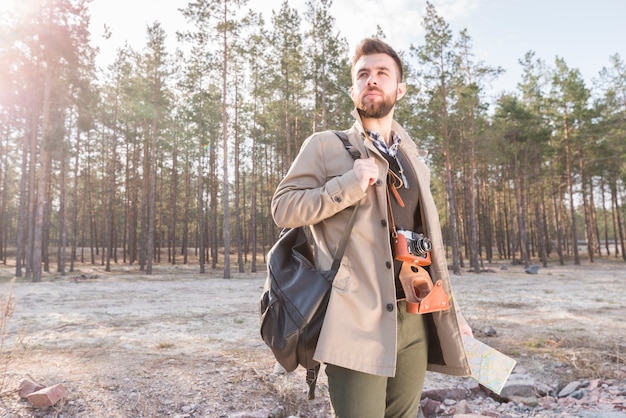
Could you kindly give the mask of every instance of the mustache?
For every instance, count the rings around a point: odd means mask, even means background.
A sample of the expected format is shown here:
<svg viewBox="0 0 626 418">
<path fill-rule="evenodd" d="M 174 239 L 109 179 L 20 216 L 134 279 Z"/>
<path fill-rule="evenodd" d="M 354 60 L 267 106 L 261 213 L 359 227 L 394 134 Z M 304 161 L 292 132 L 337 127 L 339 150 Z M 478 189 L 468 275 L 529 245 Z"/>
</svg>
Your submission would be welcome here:
<svg viewBox="0 0 626 418">
<path fill-rule="evenodd" d="M 364 90 L 363 94 L 366 94 L 370 92 L 377 92 L 381 94 L 383 94 L 383 91 L 381 89 L 374 86 L 370 87 L 369 87 L 365 90 Z"/>
<path fill-rule="evenodd" d="M 368 94 L 372 92 L 375 92 L 379 94 L 383 97 L 385 97 L 385 95 L 383 91 L 379 88 L 374 86 L 373 87 L 369 87 L 363 91 L 359 97 L 360 100 L 364 100 L 362 99 Z"/>
</svg>

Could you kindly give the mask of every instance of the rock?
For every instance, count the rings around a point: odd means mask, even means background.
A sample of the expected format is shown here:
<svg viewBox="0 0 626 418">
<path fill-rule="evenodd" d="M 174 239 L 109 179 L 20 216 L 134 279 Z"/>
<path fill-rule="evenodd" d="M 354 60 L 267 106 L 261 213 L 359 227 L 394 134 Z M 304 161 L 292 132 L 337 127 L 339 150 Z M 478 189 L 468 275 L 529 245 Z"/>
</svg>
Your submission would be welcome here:
<svg viewBox="0 0 626 418">
<path fill-rule="evenodd" d="M 285 418 L 285 411 L 283 406 L 279 406 L 277 407 L 269 413 L 269 418 Z"/>
<path fill-rule="evenodd" d="M 579 389 L 570 394 L 569 396 L 578 400 L 580 400 L 589 392 L 585 389 Z"/>
<path fill-rule="evenodd" d="M 525 269 L 525 272 L 528 274 L 538 274 L 539 266 L 537 265 L 532 265 Z"/>
<path fill-rule="evenodd" d="M 492 337 L 497 335 L 497 332 L 495 328 L 489 325 L 488 325 L 481 328 L 477 331 L 478 335 L 488 337 Z"/>
<path fill-rule="evenodd" d="M 467 398 L 468 392 L 465 388 L 456 388 L 452 387 L 450 388 L 445 388 L 435 389 L 423 391 L 422 395 L 422 399 L 427 398 L 441 402 L 443 402 L 446 400 L 453 400 L 458 401 Z"/>
<path fill-rule="evenodd" d="M 534 407 L 538 406 L 539 402 L 538 398 L 534 396 L 528 397 L 511 396 L 510 401 L 519 404 L 530 407 Z"/>
<path fill-rule="evenodd" d="M 445 399 L 443 402 L 444 406 L 449 407 L 457 404 L 457 401 L 453 399 Z"/>
<path fill-rule="evenodd" d="M 505 384 L 500 394 L 501 398 L 509 399 L 513 397 L 530 398 L 539 395 L 546 395 L 551 389 L 544 385 L 536 382 L 532 376 L 524 374 L 516 374 L 511 375 Z"/>
<path fill-rule="evenodd" d="M 48 387 L 32 393 L 27 396 L 28 401 L 36 407 L 41 408 L 47 407 L 51 406 L 55 404 L 65 396 L 65 390 L 62 384 L 56 384 L 56 385 Z"/>
<path fill-rule="evenodd" d="M 441 405 L 441 402 L 428 398 L 422 398 L 420 405 L 420 412 L 426 417 L 432 417 L 437 416 L 439 410 Z"/>
<path fill-rule="evenodd" d="M 21 398 L 27 398 L 28 395 L 35 392 L 45 388 L 45 386 L 41 384 L 33 382 L 27 379 L 21 381 L 18 389 L 18 393 Z"/>
<path fill-rule="evenodd" d="M 600 387 L 600 379 L 595 379 L 589 382 L 588 390 L 592 391 Z"/>
<path fill-rule="evenodd" d="M 286 374 L 287 372 L 286 370 L 280 363 L 276 362 L 275 363 L 273 371 L 274 374 Z"/>
<path fill-rule="evenodd" d="M 256 411 L 252 412 L 246 411 L 242 411 L 229 415 L 228 414 L 228 418 L 267 418 L 269 415 L 267 411 Z"/>
<path fill-rule="evenodd" d="M 558 393 L 558 397 L 561 398 L 569 396 L 571 394 L 581 387 L 581 382 L 579 381 L 573 381 L 568 384 Z"/>
<path fill-rule="evenodd" d="M 473 412 L 469 405 L 469 404 L 466 400 L 462 400 L 456 405 L 455 410 L 455 415 L 458 414 L 472 414 Z"/>
</svg>

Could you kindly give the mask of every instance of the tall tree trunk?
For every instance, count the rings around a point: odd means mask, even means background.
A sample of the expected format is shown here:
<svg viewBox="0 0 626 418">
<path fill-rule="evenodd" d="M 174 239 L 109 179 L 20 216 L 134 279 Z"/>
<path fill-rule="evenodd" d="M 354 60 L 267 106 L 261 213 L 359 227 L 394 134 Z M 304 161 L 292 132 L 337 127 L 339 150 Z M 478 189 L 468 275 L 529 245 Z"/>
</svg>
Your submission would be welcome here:
<svg viewBox="0 0 626 418">
<path fill-rule="evenodd" d="M 76 143 L 75 144 L 76 149 L 75 151 L 73 172 L 72 201 L 72 219 L 70 247 L 70 266 L 69 271 L 74 273 L 74 269 L 77 255 L 78 233 L 78 212 L 79 202 L 78 198 L 79 190 L 78 192 L 79 178 L 79 162 L 81 139 L 81 131 L 77 123 Z"/>
<path fill-rule="evenodd" d="M 452 168 L 450 158 L 450 149 L 444 150 L 445 172 L 445 177 L 448 205 L 449 218 L 450 238 L 452 253 L 452 265 L 453 273 L 457 275 L 461 275 L 459 259 L 459 247 L 457 233 L 457 212 L 452 179 Z"/>
<path fill-rule="evenodd" d="M 465 182 L 468 188 L 468 194 L 467 198 L 469 207 L 469 212 L 468 216 L 469 224 L 469 253 L 470 267 L 473 267 L 475 273 L 481 273 L 481 265 L 480 267 L 478 252 L 480 244 L 478 238 L 476 204 L 477 198 L 475 189 L 476 173 L 475 161 L 474 140 L 470 138 L 469 174 L 469 178 L 467 178 Z"/>
<path fill-rule="evenodd" d="M 561 213 L 560 206 L 558 206 L 562 204 L 562 199 L 557 199 L 561 195 L 558 184 L 554 185 L 556 180 L 552 172 L 551 175 L 551 185 L 553 201 L 553 216 L 554 228 L 557 233 L 557 254 L 559 258 L 559 263 L 562 267 L 564 265 L 563 242 L 564 238 L 563 233 L 563 228 L 561 223 L 560 214 Z"/>
<path fill-rule="evenodd" d="M 147 223 L 146 250 L 146 274 L 151 275 L 152 273 L 154 244 L 155 228 L 155 210 L 156 202 L 155 204 L 156 192 L 156 169 L 155 164 L 151 163 L 150 166 L 150 170 L 148 174 L 149 178 L 148 204 L 147 207 Z"/>
<path fill-rule="evenodd" d="M 51 157 L 48 151 L 44 150 L 45 146 L 43 145 L 40 157 L 41 165 L 39 173 L 35 219 L 33 243 L 32 281 L 37 282 L 41 281 L 42 277 L 43 238 L 44 230 L 47 226 L 44 222 L 45 215 L 47 190 L 49 179 L 49 175 L 51 163 Z"/>
<path fill-rule="evenodd" d="M 131 157 L 129 140 L 126 140 L 125 149 L 124 153 L 126 157 L 124 163 L 125 165 L 123 185 L 124 184 L 123 210 L 122 241 L 123 262 L 125 265 L 129 256 L 129 228 L 130 220 L 129 222 L 130 210 L 130 163 Z M 126 126 L 124 129 L 124 137 L 128 139 L 128 131 Z"/>
<path fill-rule="evenodd" d="M 140 247 L 140 238 L 137 233 L 141 227 L 141 223 L 143 219 L 140 203 L 140 190 L 142 190 L 142 178 L 137 175 L 140 165 L 141 146 L 135 141 L 132 148 L 132 169 L 129 183 L 130 187 L 128 225 L 128 242 L 129 262 L 132 266 L 135 262 L 140 263 L 140 256 L 138 251 Z"/>
<path fill-rule="evenodd" d="M 542 184 L 541 191 L 541 206 L 542 210 L 543 230 L 545 234 L 545 239 L 544 243 L 546 252 L 546 258 L 549 258 L 553 250 L 551 245 L 552 239 L 551 232 L 549 227 L 548 206 L 547 200 L 545 194 L 545 188 Z"/>
<path fill-rule="evenodd" d="M 624 251 L 625 246 L 624 237 L 620 212 L 620 207 L 618 201 L 618 196 L 617 179 L 613 177 L 610 180 L 611 195 L 613 208 L 614 225 L 616 245 L 616 256 L 621 252 L 623 260 L 626 260 L 626 251 Z M 617 243 L 619 238 L 619 248 Z"/>
<path fill-rule="evenodd" d="M 593 244 L 592 249 L 598 256 L 602 256 L 601 250 L 601 246 L 599 226 L 597 219 L 597 213 L 595 201 L 595 195 L 594 190 L 593 177 L 589 177 L 589 183 L 590 187 L 589 189 L 590 211 L 590 215 L 591 229 L 593 233 Z"/>
<path fill-rule="evenodd" d="M 483 178 L 480 184 L 482 198 L 481 199 L 481 230 L 484 238 L 485 256 L 488 263 L 493 262 L 493 250 L 494 244 L 493 240 L 495 227 L 494 223 L 498 219 L 495 215 L 496 206 L 490 204 L 492 200 L 489 195 L 487 187 L 487 179 Z M 495 200 L 494 196 L 493 200 Z"/>
<path fill-rule="evenodd" d="M 228 60 L 227 25 L 224 25 L 223 31 L 222 82 L 222 121 L 223 143 L 223 211 L 224 215 L 223 226 L 224 248 L 224 269 L 223 278 L 231 278 L 230 261 L 230 227 L 229 176 L 229 169 L 228 159 L 229 155 L 228 138 L 228 119 L 227 115 L 228 79 Z M 224 1 L 224 20 L 227 20 L 228 15 L 227 10 L 228 1 Z"/>
<path fill-rule="evenodd" d="M 106 223 L 106 250 L 105 271 L 110 272 L 111 270 L 111 260 L 114 247 L 114 216 L 115 210 L 114 206 L 115 200 L 116 180 L 116 171 L 115 167 L 116 163 L 117 133 L 117 129 L 114 128 L 112 140 L 112 148 L 109 154 L 110 156 L 108 174 L 108 183 Z M 117 124 L 116 118 L 114 118 L 114 123 Z"/>
<path fill-rule="evenodd" d="M 251 273 L 257 273 L 257 238 L 258 234 L 257 229 L 257 176 L 258 174 L 257 167 L 256 142 L 253 138 L 252 147 L 252 168 L 251 179 L 252 183 L 251 186 L 250 209 L 250 223 L 251 245 Z"/>
<path fill-rule="evenodd" d="M 191 198 L 192 194 L 191 183 L 191 177 L 189 159 L 189 155 L 186 154 L 185 159 L 184 177 L 185 179 L 185 197 L 184 201 L 183 226 L 182 236 L 181 253 L 183 256 L 183 264 L 187 265 L 188 261 L 189 230 L 189 225 L 191 221 L 189 218 L 189 210 L 191 206 Z"/>
<path fill-rule="evenodd" d="M 29 152 L 30 156 L 29 161 L 28 176 L 28 199 L 29 203 L 27 208 L 28 212 L 28 216 L 26 226 L 25 264 L 25 272 L 27 276 L 32 278 L 33 270 L 33 262 L 34 240 L 36 220 L 37 194 L 37 180 L 36 176 L 38 168 L 37 165 L 37 157 L 38 153 L 37 144 L 38 120 L 39 114 L 36 110 L 36 101 L 33 101 L 33 107 L 31 115 L 31 121 L 29 141 Z"/>
<path fill-rule="evenodd" d="M 93 200 L 93 192 L 91 188 L 91 172 L 89 169 L 89 173 L 87 177 L 88 199 L 88 208 L 87 210 L 89 215 L 88 220 L 89 220 L 90 236 L 90 261 L 92 265 L 95 264 L 95 255 L 97 254 L 98 238 L 97 239 L 98 233 L 96 227 L 96 219 L 95 206 Z"/>
<path fill-rule="evenodd" d="M 203 166 L 204 168 L 202 152 L 199 156 L 198 173 L 197 200 L 197 221 L 198 225 L 197 230 L 197 244 L 199 260 L 199 273 L 205 273 L 205 242 L 204 219 L 204 200 L 203 202 L 204 189 Z"/>
<path fill-rule="evenodd" d="M 156 173 L 159 156 L 155 155 L 148 160 L 148 176 L 147 217 L 146 254 L 146 274 L 152 274 L 152 268 L 153 264 L 155 243 L 154 242 L 156 231 L 155 225 L 156 207 Z M 152 117 L 149 136 L 146 147 L 151 155 L 156 152 L 158 136 L 158 118 L 160 111 L 158 101 L 158 97 L 161 87 L 158 72 L 156 66 L 153 71 L 152 96 L 152 104 L 157 113 L 156 117 Z"/>
<path fill-rule="evenodd" d="M 9 198 L 8 193 L 8 152 L 4 151 L 7 147 L 0 144 L 0 155 L 2 155 L 2 161 L 0 161 L 0 167 L 4 167 L 0 171 L 0 175 L 2 178 L 2 192 L 0 196 L 0 260 L 5 266 L 7 263 L 7 256 L 8 236 L 9 234 L 7 224 L 8 226 L 7 218 L 8 220 L 7 207 Z M 4 134 L 2 138 L 5 138 Z"/>
<path fill-rule="evenodd" d="M 44 94 L 42 117 L 42 145 L 40 148 L 40 160 L 39 177 L 37 185 L 37 196 L 35 210 L 33 244 L 32 281 L 37 282 L 41 281 L 42 275 L 42 264 L 43 242 L 44 228 L 48 227 L 44 222 L 47 202 L 49 181 L 50 181 L 51 159 L 50 151 L 48 145 L 50 138 L 50 114 L 51 102 L 52 80 L 52 69 L 48 68 L 45 72 L 43 95 Z"/>
<path fill-rule="evenodd" d="M 169 260 L 172 265 L 176 265 L 176 223 L 177 219 L 178 175 L 178 150 L 176 139 L 173 147 L 171 176 L 170 195 L 170 199 L 169 203 L 171 216 L 168 230 L 168 257 L 172 257 Z"/>
<path fill-rule="evenodd" d="M 50 258 L 49 254 L 50 242 L 51 209 L 52 193 L 52 179 L 53 175 L 52 170 L 52 155 L 50 155 L 49 171 L 47 176 L 48 178 L 44 203 L 44 212 L 42 236 L 42 244 L 41 248 L 42 254 L 43 271 L 50 273 Z"/>
<path fill-rule="evenodd" d="M 216 269 L 218 260 L 218 191 L 217 156 L 217 142 L 211 137 L 211 145 L 209 153 L 209 188 L 210 192 L 209 213 L 210 214 L 209 223 L 206 227 L 209 228 L 208 235 L 206 235 L 204 230 L 201 235 L 209 240 L 211 253 L 211 265 L 212 269 Z M 204 242 L 202 248 L 205 248 Z"/>
<path fill-rule="evenodd" d="M 535 203 L 535 212 L 537 227 L 537 231 L 538 235 L 537 239 L 538 245 L 538 250 L 539 256 L 542 261 L 542 265 L 547 268 L 548 264 L 546 246 L 546 240 L 544 227 L 544 223 L 542 217 L 542 201 L 544 200 L 537 199 Z"/>
<path fill-rule="evenodd" d="M 605 187 L 605 180 L 602 176 L 600 179 L 600 189 L 602 201 L 602 211 L 604 228 L 605 248 L 609 257 L 611 253 L 609 242 L 608 233 L 608 227 L 607 210 L 606 206 Z M 615 244 L 617 244 L 617 240 L 615 238 Z"/>
<path fill-rule="evenodd" d="M 520 259 L 526 269 L 530 266 L 530 258 L 528 253 L 527 240 L 528 242 L 527 229 L 527 222 L 525 206 L 526 206 L 525 193 L 525 184 L 522 173 L 522 169 L 517 155 L 516 154 L 514 165 L 515 163 L 515 169 L 514 173 L 515 179 L 515 184 L 516 212 L 518 232 L 518 238 L 520 253 Z"/>
<path fill-rule="evenodd" d="M 566 175 L 569 198 L 569 204 L 571 224 L 571 232 L 574 255 L 574 261 L 575 265 L 580 265 L 580 260 L 578 248 L 577 225 L 575 207 L 573 184 L 572 159 L 570 144 L 570 129 L 568 123 L 568 118 L 567 113 L 564 113 L 564 147 L 565 153 Z"/>
<path fill-rule="evenodd" d="M 237 251 L 238 272 L 243 274 L 244 270 L 243 250 L 244 248 L 243 235 L 243 229 L 241 219 L 244 214 L 245 216 L 245 204 L 242 210 L 241 203 L 240 205 L 242 195 L 241 190 L 240 155 L 240 143 L 239 120 L 239 111 L 238 94 L 239 81 L 236 79 L 234 93 L 235 98 L 234 115 L 234 135 L 235 139 L 234 144 L 234 160 L 235 168 L 234 172 L 235 178 L 234 184 L 235 188 L 234 204 L 235 214 L 235 228 Z"/>
<path fill-rule="evenodd" d="M 27 212 L 31 212 L 28 209 L 28 205 L 29 197 L 27 193 L 27 179 L 29 176 L 28 169 L 29 141 L 30 135 L 27 133 L 24 137 L 23 142 L 21 163 L 20 186 L 20 194 L 18 216 L 18 221 L 16 235 L 16 265 L 15 274 L 17 278 L 22 277 L 22 271 L 23 261 L 25 254 L 25 247 L 27 242 L 26 235 L 28 229 L 25 224 L 28 217 Z"/>
<path fill-rule="evenodd" d="M 515 229 L 515 213 L 513 199 L 513 194 L 509 187 L 506 187 L 506 192 L 507 224 L 507 244 L 508 258 L 512 259 L 513 264 L 518 262 L 517 257 L 517 247 L 519 240 L 515 238 L 517 235 Z"/>
<path fill-rule="evenodd" d="M 496 192 L 494 195 L 493 215 L 494 223 L 494 237 L 500 261 L 501 260 L 506 258 L 505 241 L 505 217 L 503 214 L 504 211 L 502 201 L 502 192 Z"/>
<path fill-rule="evenodd" d="M 149 138 L 144 138 L 143 157 L 143 167 L 142 190 L 142 194 L 140 210 L 141 216 L 140 222 L 141 226 L 139 241 L 140 242 L 139 261 L 140 270 L 144 271 L 147 263 L 147 259 L 150 255 L 148 248 L 148 240 L 149 230 L 148 219 L 149 215 L 150 177 L 152 166 L 149 143 Z"/>
<path fill-rule="evenodd" d="M 59 179 L 60 185 L 59 212 L 58 210 L 59 233 L 59 241 L 57 252 L 57 272 L 62 275 L 66 275 L 66 256 L 67 238 L 66 205 L 67 194 L 66 177 L 67 165 L 65 148 L 64 146 L 61 155 L 60 177 Z"/>
<path fill-rule="evenodd" d="M 587 190 L 587 182 L 583 154 L 583 150 L 579 148 L 578 159 L 581 181 L 581 189 L 585 226 L 586 244 L 589 261 L 594 263 L 595 247 L 594 229 L 591 217 L 591 212 L 590 205 L 594 203 L 589 201 Z"/>
</svg>

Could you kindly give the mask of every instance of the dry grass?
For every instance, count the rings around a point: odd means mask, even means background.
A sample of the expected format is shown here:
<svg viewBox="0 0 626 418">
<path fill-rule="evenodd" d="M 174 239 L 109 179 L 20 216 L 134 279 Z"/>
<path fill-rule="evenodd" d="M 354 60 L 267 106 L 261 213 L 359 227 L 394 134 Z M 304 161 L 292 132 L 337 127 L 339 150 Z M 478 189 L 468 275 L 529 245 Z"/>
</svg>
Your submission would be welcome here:
<svg viewBox="0 0 626 418">
<path fill-rule="evenodd" d="M 232 272 L 234 277 L 224 281 L 221 270 L 210 270 L 205 274 L 198 274 L 197 265 L 155 266 L 153 276 L 147 276 L 135 267 L 115 265 L 109 274 L 101 266 L 78 265 L 77 274 L 93 275 L 93 279 L 73 280 L 49 273 L 39 285 L 17 280 L 13 293 L 2 297 L 3 306 L 14 316 L 4 315 L 7 321 L 11 320 L 9 346 L 5 343 L 4 351 L 14 347 L 15 329 L 24 327 L 29 320 L 27 341 L 19 344 L 11 360 L 7 386 L 14 387 L 28 373 L 44 384 L 64 383 L 69 396 L 38 417 L 75 416 L 111 417 L 116 416 L 226 416 L 241 411 L 271 411 L 280 408 L 286 416 L 325 416 L 329 409 L 326 384 L 323 373 L 318 383 L 317 400 L 307 402 L 304 369 L 288 375 L 273 373 L 274 361 L 259 337 L 257 304 L 264 278 L 263 268 L 256 274 Z M 492 326 L 498 331 L 495 337 L 477 337 L 486 343 L 515 358 L 522 370 L 547 383 L 596 378 L 626 379 L 623 314 L 626 300 L 620 286 L 626 279 L 625 264 L 604 260 L 592 266 L 552 266 L 533 276 L 524 274 L 522 267 L 510 266 L 506 272 L 492 266 L 497 273 L 477 275 L 465 273 L 453 278 L 453 288 L 464 314 L 474 329 Z M 0 416 L 31 417 L 36 413 L 14 395 L 0 396 Z M 10 284 L 12 269 L 0 267 L 0 290 Z"/>
<path fill-rule="evenodd" d="M 14 359 L 16 351 L 20 346 L 25 334 L 25 330 L 21 331 L 19 337 L 11 345 L 7 347 L 9 334 L 9 329 L 10 323 L 15 311 L 15 301 L 13 295 L 13 289 L 15 282 L 15 277 L 10 281 L 6 289 L 0 293 L 0 353 L 2 353 L 2 359 L 0 363 L 0 394 L 4 393 L 6 375 L 11 361 Z"/>
</svg>

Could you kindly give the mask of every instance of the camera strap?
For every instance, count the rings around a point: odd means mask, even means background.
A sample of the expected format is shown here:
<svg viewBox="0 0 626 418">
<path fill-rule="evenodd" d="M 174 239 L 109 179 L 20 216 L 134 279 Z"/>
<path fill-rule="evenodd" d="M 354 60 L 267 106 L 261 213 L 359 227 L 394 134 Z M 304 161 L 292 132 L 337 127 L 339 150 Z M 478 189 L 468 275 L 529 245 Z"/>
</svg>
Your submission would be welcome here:
<svg viewBox="0 0 626 418">
<path fill-rule="evenodd" d="M 389 200 L 389 190 L 391 189 L 398 203 L 402 207 L 406 206 L 398 191 L 398 189 L 405 185 L 404 181 L 392 170 L 388 168 L 388 173 L 387 180 L 388 184 L 387 193 L 387 197 Z M 390 208 L 391 211 L 391 205 Z"/>
<path fill-rule="evenodd" d="M 397 237 L 397 230 L 395 224 L 392 207 L 391 204 L 390 199 L 389 186 L 386 191 L 387 199 L 387 203 L 391 228 L 391 234 L 394 241 Z M 399 203 L 403 206 L 404 204 L 398 194 Z M 397 194 L 397 190 L 394 190 L 396 194 Z"/>
</svg>

